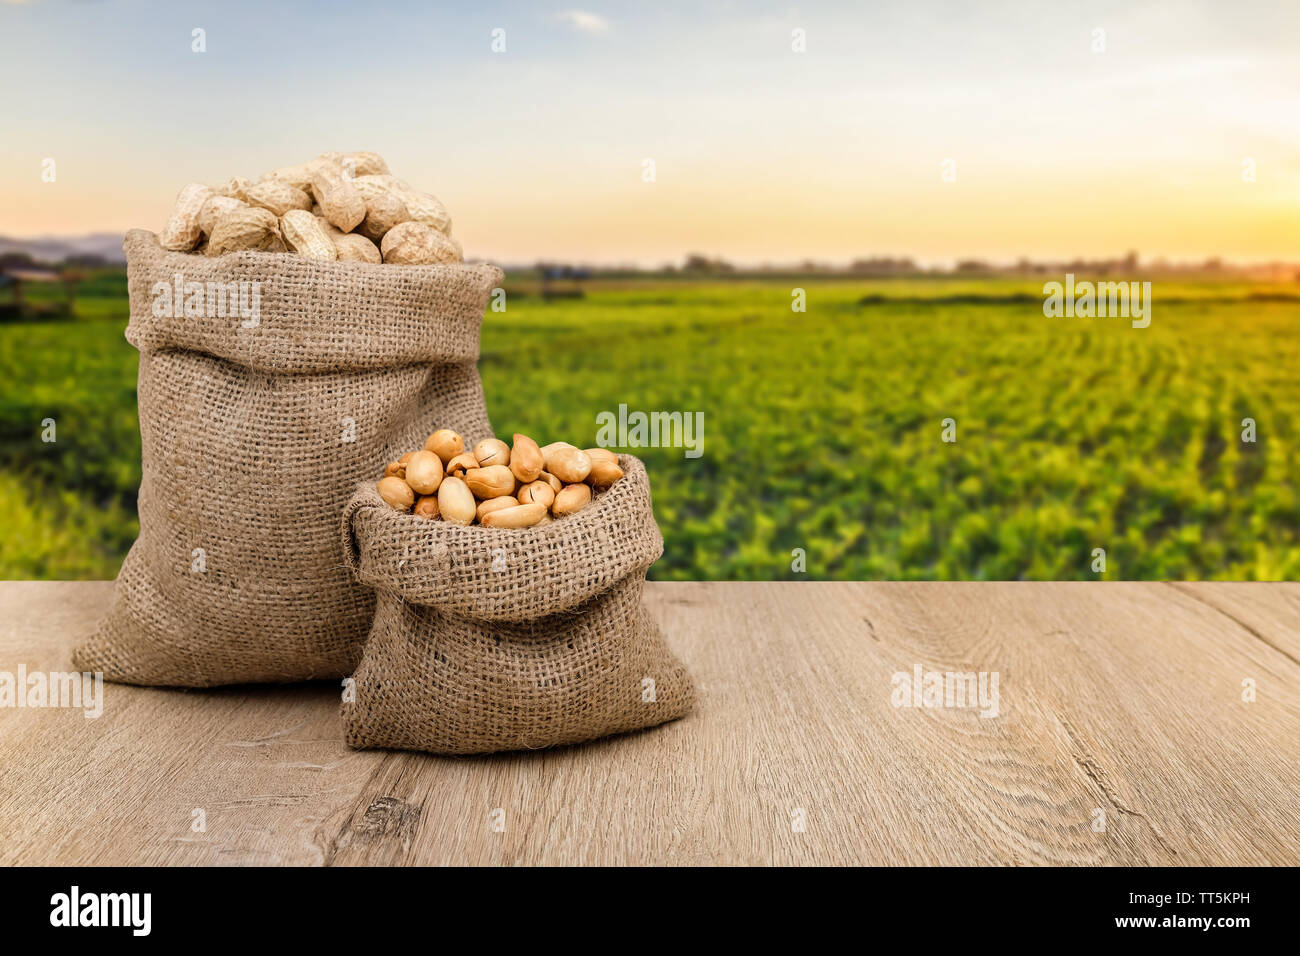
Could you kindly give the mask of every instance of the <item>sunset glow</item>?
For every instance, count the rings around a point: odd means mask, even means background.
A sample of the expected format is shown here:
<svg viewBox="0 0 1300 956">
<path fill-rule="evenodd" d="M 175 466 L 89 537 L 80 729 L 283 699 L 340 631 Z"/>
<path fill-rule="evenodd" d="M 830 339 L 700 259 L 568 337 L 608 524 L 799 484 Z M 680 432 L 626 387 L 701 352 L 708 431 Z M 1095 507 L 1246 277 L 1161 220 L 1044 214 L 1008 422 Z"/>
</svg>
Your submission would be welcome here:
<svg viewBox="0 0 1300 956">
<path fill-rule="evenodd" d="M 372 149 L 445 200 L 468 255 L 508 262 L 553 258 L 655 265 L 696 251 L 749 263 L 906 254 L 928 263 L 975 255 L 998 260 L 1122 254 L 1257 261 L 1300 258 L 1299 8 L 1273 4 L 1119 4 L 1060 9 L 1031 4 L 878 4 L 799 8 L 698 4 L 545 9 L 531 4 L 477 5 L 472 12 L 439 12 L 422 3 L 367 8 L 363 26 L 353 8 L 229 3 L 175 9 L 164 4 L 0 4 L 0 76 L 6 113 L 0 164 L 0 235 L 69 235 L 161 225 L 176 191 L 192 178 L 219 182 L 236 172 L 250 177 L 323 149 Z M 365 49 L 365 36 L 399 36 L 382 50 Z M 205 30 L 206 53 L 191 52 L 193 29 Z M 57 162 L 56 182 L 40 179 L 46 158 Z M 493 29 L 505 30 L 505 52 L 491 51 Z M 806 52 L 792 50 L 796 29 L 804 31 Z"/>
</svg>

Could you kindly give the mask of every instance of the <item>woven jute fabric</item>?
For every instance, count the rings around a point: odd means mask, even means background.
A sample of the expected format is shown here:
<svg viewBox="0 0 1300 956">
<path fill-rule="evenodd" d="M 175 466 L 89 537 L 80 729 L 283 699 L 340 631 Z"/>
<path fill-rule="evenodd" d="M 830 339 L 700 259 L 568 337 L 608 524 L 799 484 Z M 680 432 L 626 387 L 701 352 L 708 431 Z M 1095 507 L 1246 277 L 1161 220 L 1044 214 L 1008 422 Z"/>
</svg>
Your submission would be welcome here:
<svg viewBox="0 0 1300 956">
<path fill-rule="evenodd" d="M 378 591 L 374 624 L 342 710 L 348 745 L 359 748 L 381 747 L 458 754 L 530 749 L 574 743 L 661 724 L 690 712 L 696 698 L 693 683 L 641 602 L 646 572 L 663 551 L 663 541 L 653 516 L 647 472 L 636 458 L 620 456 L 626 475 L 580 512 L 528 529 L 465 527 L 400 513 L 386 505 L 369 482 L 358 489 L 345 509 L 341 533 L 357 578 Z"/>
<path fill-rule="evenodd" d="M 480 325 L 489 294 L 503 276 L 496 267 L 461 265 L 394 267 L 355 262 L 316 262 L 293 255 L 244 252 L 214 258 L 163 251 L 152 233 L 134 230 L 125 237 L 131 312 L 126 337 L 140 352 L 138 398 L 142 448 L 139 536 L 123 563 L 108 616 L 74 654 L 75 667 L 128 683 L 192 686 L 342 677 L 353 671 L 373 617 L 374 594 L 355 580 L 338 540 L 339 516 L 358 482 L 378 476 L 387 461 L 415 448 L 436 428 L 453 427 L 469 441 L 492 435 L 476 365 Z M 259 290 L 258 316 L 248 320 L 229 302 L 240 288 Z M 193 311 L 165 304 L 164 286 L 175 292 L 178 282 Z M 218 286 L 226 292 L 226 307 L 212 314 Z"/>
</svg>

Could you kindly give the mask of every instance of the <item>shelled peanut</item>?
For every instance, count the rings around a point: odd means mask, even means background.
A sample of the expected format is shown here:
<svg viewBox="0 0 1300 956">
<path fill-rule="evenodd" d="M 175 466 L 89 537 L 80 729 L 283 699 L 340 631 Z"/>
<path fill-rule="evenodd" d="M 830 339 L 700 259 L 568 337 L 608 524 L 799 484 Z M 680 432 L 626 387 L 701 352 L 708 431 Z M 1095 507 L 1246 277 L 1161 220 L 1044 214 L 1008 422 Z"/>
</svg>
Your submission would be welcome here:
<svg viewBox="0 0 1300 956">
<path fill-rule="evenodd" d="M 422 449 L 415 450 L 388 464 L 376 486 L 380 496 L 396 510 L 456 524 L 503 528 L 525 528 L 575 513 L 591 503 L 594 493 L 605 490 L 624 476 L 616 454 L 604 448 L 580 449 L 563 441 L 541 446 L 527 436 L 515 433 L 512 445 L 495 438 L 484 439 L 467 451 L 461 436 L 450 429 L 442 429 L 429 436 Z"/>
<path fill-rule="evenodd" d="M 321 261 L 348 260 L 401 265 L 418 265 L 462 262 L 464 250 L 451 235 L 451 220 L 440 200 L 391 175 L 384 159 L 374 152 L 337 153 L 332 151 L 303 164 L 272 170 L 255 183 L 237 176 L 218 188 L 192 182 L 181 190 L 170 217 L 158 238 L 163 248 L 179 252 L 199 252 L 211 257 L 239 251 L 287 252 Z"/>
</svg>

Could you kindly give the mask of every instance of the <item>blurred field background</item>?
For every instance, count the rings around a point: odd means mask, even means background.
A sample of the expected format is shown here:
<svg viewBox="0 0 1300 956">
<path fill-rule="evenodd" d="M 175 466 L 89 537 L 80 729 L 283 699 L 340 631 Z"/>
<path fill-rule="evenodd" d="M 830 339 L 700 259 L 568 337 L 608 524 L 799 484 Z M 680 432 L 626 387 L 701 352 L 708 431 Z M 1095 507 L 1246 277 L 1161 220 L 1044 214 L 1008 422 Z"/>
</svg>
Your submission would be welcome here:
<svg viewBox="0 0 1300 956">
<path fill-rule="evenodd" d="M 1105 548 L 1108 579 L 1300 579 L 1300 506 L 1297 502 L 1300 126 L 1294 122 L 1299 5 L 1247 0 L 1233 5 L 1140 0 L 1119 4 L 960 3 L 608 3 L 578 7 L 501 0 L 469 5 L 402 3 L 368 6 L 365 33 L 385 42 L 381 81 L 374 57 L 358 55 L 356 10 L 319 2 L 59 3 L 0 3 L 0 74 L 9 136 L 0 163 L 0 578 L 112 577 L 134 536 L 139 450 L 134 391 L 137 356 L 122 336 L 127 304 L 119 259 L 124 226 L 160 227 L 184 184 L 252 177 L 329 150 L 377 150 L 400 177 L 442 198 L 469 255 L 508 264 L 509 311 L 486 315 L 481 369 L 497 433 L 594 439 L 599 411 L 702 412 L 704 456 L 688 460 L 679 448 L 644 448 L 668 552 L 651 573 L 661 579 L 794 579 L 792 551 L 803 549 L 807 579 L 1093 579 L 1092 549 Z M 1042 286 L 1071 272 L 1081 280 L 1151 280 L 1155 306 L 1150 329 L 1132 329 L 1125 318 L 1044 318 Z M 544 298 L 539 260 L 576 266 L 582 298 Z M 791 312 L 791 289 L 806 289 L 807 312 Z M 39 440 L 44 419 L 57 421 L 57 444 Z M 1242 418 L 1255 419 L 1258 442 L 1242 443 Z M 6 301 L 6 270 L 28 300 Z M 957 442 L 940 441 L 946 418 L 956 420 Z"/>
<path fill-rule="evenodd" d="M 511 274 L 507 312 L 485 318 L 481 371 L 496 432 L 595 440 L 597 412 L 619 408 L 704 412 L 703 456 L 688 460 L 680 448 L 630 449 L 648 463 L 667 552 L 651 574 L 657 579 L 1272 579 L 1300 577 L 1300 462 L 1296 442 L 1300 418 L 1300 292 L 1295 283 L 1156 282 L 1152 326 L 1133 330 L 1125 318 L 1047 319 L 1042 314 L 1042 278 L 902 279 L 597 277 L 584 282 L 584 298 L 544 300 L 533 275 Z M 68 319 L 0 322 L 0 579 L 113 577 L 137 530 L 134 501 L 141 463 L 135 401 L 136 353 L 123 338 L 127 309 L 123 272 L 100 268 L 84 275 Z M 32 306 L 62 302 L 63 288 L 52 284 L 29 292 Z M 791 289 L 806 289 L 807 312 L 791 312 Z M 1108 551 L 1105 575 L 1090 570 L 1095 546 Z M 957 420 L 957 443 L 939 440 L 944 418 Z M 41 422 L 56 419 L 58 442 L 41 442 Z M 1246 417 L 1257 421 L 1257 443 L 1239 440 Z M 792 550 L 806 552 L 807 574 L 792 571 Z"/>
</svg>

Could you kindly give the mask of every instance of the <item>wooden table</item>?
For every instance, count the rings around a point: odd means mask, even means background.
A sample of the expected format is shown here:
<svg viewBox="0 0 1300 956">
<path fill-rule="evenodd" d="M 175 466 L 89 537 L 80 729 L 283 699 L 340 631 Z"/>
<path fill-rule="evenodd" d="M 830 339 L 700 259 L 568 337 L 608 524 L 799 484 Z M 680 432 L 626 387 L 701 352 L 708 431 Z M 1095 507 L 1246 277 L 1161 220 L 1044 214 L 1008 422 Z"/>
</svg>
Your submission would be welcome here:
<svg viewBox="0 0 1300 956">
<path fill-rule="evenodd" d="M 650 585 L 649 604 L 700 685 L 701 705 L 691 717 L 659 729 L 563 750 L 453 760 L 410 753 L 349 751 L 341 741 L 337 684 L 187 691 L 107 685 L 102 717 L 66 709 L 0 709 L 0 864 L 779 863 L 924 864 L 1300 864 L 1300 584 L 691 583 Z M 67 670 L 70 647 L 106 610 L 110 583 L 0 583 L 0 670 Z M 894 674 L 910 675 L 921 670 L 998 674 L 998 715 L 986 718 L 970 707 L 895 706 Z M 1243 699 L 1245 681 L 1254 681 L 1254 702 Z"/>
</svg>

